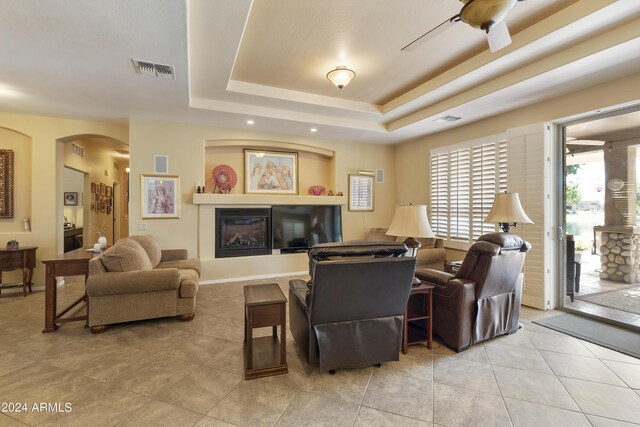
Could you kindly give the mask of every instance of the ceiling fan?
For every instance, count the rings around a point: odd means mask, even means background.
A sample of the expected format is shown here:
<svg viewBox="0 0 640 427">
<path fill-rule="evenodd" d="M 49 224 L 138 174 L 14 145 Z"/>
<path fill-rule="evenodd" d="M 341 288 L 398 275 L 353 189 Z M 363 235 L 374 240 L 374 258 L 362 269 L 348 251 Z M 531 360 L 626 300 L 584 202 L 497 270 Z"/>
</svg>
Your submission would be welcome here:
<svg viewBox="0 0 640 427">
<path fill-rule="evenodd" d="M 514 7 L 516 3 L 524 0 L 459 0 L 465 4 L 458 14 L 440 24 L 410 43 L 403 47 L 400 51 L 411 51 L 420 46 L 432 37 L 438 34 L 453 24 L 460 21 L 464 22 L 473 27 L 483 30 L 487 33 L 487 38 L 491 52 L 495 52 L 507 46 L 512 42 L 504 19 L 510 10 Z"/>
</svg>

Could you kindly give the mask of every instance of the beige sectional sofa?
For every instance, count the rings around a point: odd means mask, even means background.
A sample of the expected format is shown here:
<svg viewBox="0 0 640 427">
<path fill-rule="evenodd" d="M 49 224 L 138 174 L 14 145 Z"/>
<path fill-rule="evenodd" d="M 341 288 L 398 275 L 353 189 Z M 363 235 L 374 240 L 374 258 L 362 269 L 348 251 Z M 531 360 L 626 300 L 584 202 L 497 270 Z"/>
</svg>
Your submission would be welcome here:
<svg viewBox="0 0 640 427">
<path fill-rule="evenodd" d="M 187 250 L 179 249 L 161 250 L 152 235 L 123 237 L 111 247 L 89 262 L 89 276 L 86 283 L 86 291 L 88 299 L 88 324 L 93 333 L 102 332 L 110 324 L 161 317 L 178 316 L 185 321 L 190 320 L 194 317 L 197 291 L 199 283 L 200 263 L 198 259 L 187 259 Z"/>
<path fill-rule="evenodd" d="M 443 239 L 437 238 L 417 238 L 421 245 L 416 258 L 416 266 L 422 268 L 427 268 L 431 269 L 444 270 L 444 263 L 446 259 L 446 252 L 443 245 Z M 398 237 L 386 235 L 387 228 L 371 228 L 366 240 L 371 241 L 392 241 L 403 242 L 406 238 L 406 236 L 398 236 Z"/>
</svg>

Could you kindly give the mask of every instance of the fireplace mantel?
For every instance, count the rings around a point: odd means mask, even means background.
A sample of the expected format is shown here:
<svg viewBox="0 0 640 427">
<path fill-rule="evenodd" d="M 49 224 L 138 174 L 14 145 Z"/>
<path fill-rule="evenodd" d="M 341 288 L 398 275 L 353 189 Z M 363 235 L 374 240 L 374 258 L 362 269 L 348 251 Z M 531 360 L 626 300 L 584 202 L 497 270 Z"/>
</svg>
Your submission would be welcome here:
<svg viewBox="0 0 640 427">
<path fill-rule="evenodd" d="M 291 195 L 274 195 L 252 194 L 221 194 L 197 193 L 193 195 L 193 204 L 200 205 L 259 205 L 263 206 L 276 205 L 346 205 L 347 201 L 346 196 L 329 196 Z"/>
</svg>

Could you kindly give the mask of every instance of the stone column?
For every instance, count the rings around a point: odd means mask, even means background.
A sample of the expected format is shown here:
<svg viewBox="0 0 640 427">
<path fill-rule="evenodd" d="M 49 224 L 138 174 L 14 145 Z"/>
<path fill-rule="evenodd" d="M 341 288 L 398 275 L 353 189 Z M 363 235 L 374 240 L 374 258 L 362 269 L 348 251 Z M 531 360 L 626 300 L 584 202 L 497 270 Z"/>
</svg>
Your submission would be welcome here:
<svg viewBox="0 0 640 427">
<path fill-rule="evenodd" d="M 640 277 L 640 236 L 636 223 L 636 205 L 637 201 L 636 184 L 636 145 L 638 140 L 607 142 L 603 148 L 604 152 L 605 182 L 605 226 L 596 226 L 594 230 L 602 232 L 600 249 L 601 259 L 601 269 L 600 278 L 629 283 L 636 283 Z"/>
</svg>

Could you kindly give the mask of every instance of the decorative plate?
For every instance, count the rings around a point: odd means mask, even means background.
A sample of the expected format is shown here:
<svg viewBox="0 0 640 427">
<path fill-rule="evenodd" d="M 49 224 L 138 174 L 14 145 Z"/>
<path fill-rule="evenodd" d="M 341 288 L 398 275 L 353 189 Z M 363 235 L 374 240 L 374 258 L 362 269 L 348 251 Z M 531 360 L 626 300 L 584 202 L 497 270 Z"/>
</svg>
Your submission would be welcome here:
<svg viewBox="0 0 640 427">
<path fill-rule="evenodd" d="M 309 188 L 309 193 L 310 195 L 319 196 L 325 193 L 326 189 L 324 186 L 318 185 L 314 185 Z"/>
<path fill-rule="evenodd" d="M 223 164 L 215 167 L 212 172 L 212 177 L 215 185 L 214 192 L 219 193 L 229 193 L 234 186 L 236 185 L 237 181 L 237 177 L 236 173 L 233 168 L 227 165 Z"/>
</svg>

